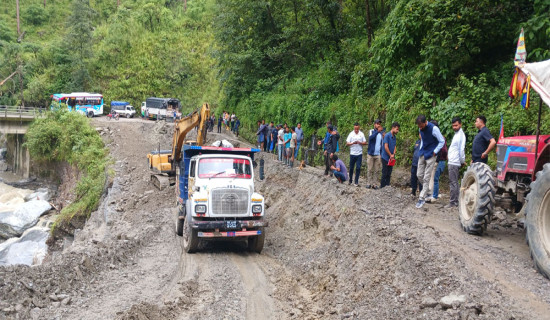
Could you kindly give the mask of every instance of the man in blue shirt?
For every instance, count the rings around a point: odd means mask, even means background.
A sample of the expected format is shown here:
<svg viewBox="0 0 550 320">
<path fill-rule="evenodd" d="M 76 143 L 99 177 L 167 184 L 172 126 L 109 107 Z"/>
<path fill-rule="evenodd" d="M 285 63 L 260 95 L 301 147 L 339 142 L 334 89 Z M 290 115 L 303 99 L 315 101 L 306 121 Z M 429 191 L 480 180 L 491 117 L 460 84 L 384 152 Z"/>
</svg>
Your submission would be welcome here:
<svg viewBox="0 0 550 320">
<path fill-rule="evenodd" d="M 377 184 L 380 177 L 381 163 L 381 155 L 383 135 L 383 128 L 381 124 L 381 120 L 378 119 L 374 121 L 374 128 L 369 131 L 367 157 L 367 188 L 378 189 Z"/>
<path fill-rule="evenodd" d="M 391 167 L 389 164 L 390 160 L 394 160 L 396 151 L 396 135 L 399 131 L 400 127 L 399 123 L 394 122 L 390 132 L 384 136 L 383 145 L 384 147 L 381 153 L 382 163 L 382 175 L 380 188 L 390 185 L 391 175 L 393 168 L 393 164 Z"/>
<path fill-rule="evenodd" d="M 301 143 L 304 137 L 303 132 L 303 131 L 301 128 L 301 123 L 298 123 L 295 129 L 295 132 L 297 136 L 297 143 L 294 158 L 297 159 L 298 157 L 298 152 L 301 145 Z"/>
<path fill-rule="evenodd" d="M 437 154 L 445 144 L 445 140 L 441 134 L 439 128 L 432 123 L 428 123 L 424 115 L 419 115 L 416 120 L 416 123 L 419 129 L 421 140 L 421 146 L 419 152 L 419 156 L 417 174 L 418 180 L 422 182 L 423 188 L 420 193 L 418 202 L 416 204 L 416 208 L 420 208 L 425 204 L 427 195 L 431 194 L 430 182 L 432 178 L 433 171 L 436 161 L 436 156 Z"/>
<path fill-rule="evenodd" d="M 472 148 L 472 163 L 479 162 L 487 163 L 488 157 L 489 152 L 494 148 L 496 144 L 495 140 L 486 126 L 486 119 L 482 114 L 476 118 L 475 125 L 478 130 L 479 130 L 475 137 L 473 141 Z"/>
<path fill-rule="evenodd" d="M 322 142 L 323 144 L 324 155 L 325 167 L 325 171 L 324 175 L 329 175 L 330 165 L 330 155 L 327 155 L 326 151 L 327 147 L 328 142 L 329 143 L 331 135 L 330 131 L 333 129 L 329 130 L 329 126 L 332 127 L 330 121 L 329 121 L 327 122 L 326 123 L 327 131 L 326 133 L 323 142 L 319 141 L 319 146 Z"/>
</svg>

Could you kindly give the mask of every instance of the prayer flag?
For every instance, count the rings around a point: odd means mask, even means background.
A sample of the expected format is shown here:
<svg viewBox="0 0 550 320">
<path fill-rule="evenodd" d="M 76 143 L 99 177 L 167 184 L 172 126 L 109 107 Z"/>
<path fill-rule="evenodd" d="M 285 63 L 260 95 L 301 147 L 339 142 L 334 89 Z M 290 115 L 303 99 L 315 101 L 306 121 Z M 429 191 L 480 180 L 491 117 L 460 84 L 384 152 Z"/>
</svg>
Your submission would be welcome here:
<svg viewBox="0 0 550 320">
<path fill-rule="evenodd" d="M 527 55 L 525 46 L 524 31 L 522 27 L 520 35 L 518 39 L 516 52 L 514 60 L 515 66 L 522 66 L 525 64 L 526 60 L 526 55 Z"/>
</svg>

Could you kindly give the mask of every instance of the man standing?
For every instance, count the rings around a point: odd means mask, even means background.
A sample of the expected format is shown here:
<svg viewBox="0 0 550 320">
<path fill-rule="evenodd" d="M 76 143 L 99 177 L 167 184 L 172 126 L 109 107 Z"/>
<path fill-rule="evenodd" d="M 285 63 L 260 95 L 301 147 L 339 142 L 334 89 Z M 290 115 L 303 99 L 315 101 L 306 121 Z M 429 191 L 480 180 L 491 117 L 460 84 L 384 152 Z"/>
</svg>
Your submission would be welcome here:
<svg viewBox="0 0 550 320">
<path fill-rule="evenodd" d="M 270 152 L 272 147 L 272 142 L 271 135 L 273 128 L 273 122 L 270 122 L 270 123 L 266 130 L 266 138 L 267 144 L 266 146 L 267 152 Z"/>
<path fill-rule="evenodd" d="M 340 137 L 339 133 L 336 131 L 332 125 L 329 125 L 327 129 L 330 134 L 328 141 L 328 143 L 324 146 L 326 146 L 326 150 L 324 152 L 325 157 L 329 162 L 328 168 L 330 171 L 330 162 L 332 158 L 332 155 L 336 153 L 338 145 L 338 141 Z"/>
<path fill-rule="evenodd" d="M 466 139 L 462 129 L 461 119 L 458 117 L 452 118 L 452 127 L 455 133 L 448 151 L 448 167 L 449 175 L 450 197 L 450 203 L 444 207 L 447 208 L 458 207 L 459 187 L 458 181 L 459 179 L 459 168 L 465 164 L 465 149 Z"/>
<path fill-rule="evenodd" d="M 258 136 L 257 140 L 260 151 L 265 151 L 264 147 L 265 139 L 265 133 L 266 129 L 265 120 L 261 121 L 258 121 L 258 130 L 256 134 Z"/>
<path fill-rule="evenodd" d="M 235 117 L 235 124 L 234 131 L 237 137 L 238 137 L 239 133 L 240 121 L 238 117 Z"/>
<path fill-rule="evenodd" d="M 291 132 L 290 151 L 291 155 L 290 160 L 290 164 L 288 165 L 292 168 L 294 163 L 295 157 L 295 151 L 297 143 L 297 135 L 294 127 L 291 127 Z"/>
<path fill-rule="evenodd" d="M 334 176 L 339 182 L 340 183 L 342 183 L 348 179 L 348 177 L 347 170 L 343 161 L 339 159 L 337 155 L 333 154 L 331 157 L 332 163 L 333 163 L 330 168 L 333 172 Z"/>
<path fill-rule="evenodd" d="M 298 152 L 304 137 L 303 132 L 303 131 L 301 128 L 301 123 L 298 123 L 294 131 L 295 131 L 297 138 L 297 143 L 295 152 L 294 157 L 296 160 L 298 157 Z"/>
<path fill-rule="evenodd" d="M 277 125 L 276 127 L 275 125 L 270 134 L 271 136 L 273 146 L 273 150 L 272 151 L 276 154 L 277 154 L 278 144 L 278 133 L 280 126 L 281 125 Z"/>
<path fill-rule="evenodd" d="M 381 158 L 382 162 L 382 173 L 381 184 L 380 188 L 390 185 L 391 176 L 393 168 L 393 164 L 390 166 L 389 164 L 390 160 L 395 160 L 396 146 L 396 135 L 399 131 L 400 127 L 399 123 L 394 122 L 390 132 L 384 136 L 383 144 L 384 148 L 382 152 Z"/>
<path fill-rule="evenodd" d="M 231 121 L 231 130 L 234 134 L 235 125 L 235 122 L 236 116 L 234 112 L 231 115 L 230 119 Z"/>
<path fill-rule="evenodd" d="M 374 128 L 369 131 L 369 139 L 367 153 L 367 188 L 378 189 L 377 184 L 380 177 L 381 163 L 381 154 L 383 135 L 383 128 L 381 124 L 381 120 L 378 119 L 374 121 Z"/>
<path fill-rule="evenodd" d="M 479 162 L 487 163 L 489 151 L 490 153 L 497 143 L 486 126 L 486 119 L 482 114 L 476 118 L 475 125 L 478 130 L 479 130 L 477 134 L 474 139 L 472 147 L 472 163 Z"/>
<path fill-rule="evenodd" d="M 279 128 L 278 133 L 278 160 L 283 163 L 284 142 L 284 130 L 280 124 L 278 127 Z"/>
<path fill-rule="evenodd" d="M 437 154 L 436 159 L 435 172 L 433 178 L 433 197 L 432 201 L 436 201 L 439 197 L 439 180 L 441 175 L 444 171 L 446 164 L 448 156 L 446 138 L 444 137 L 445 142 L 443 147 L 441 149 Z M 439 129 L 437 121 L 433 120 L 431 122 Z"/>
<path fill-rule="evenodd" d="M 424 115 L 419 115 L 416 120 L 416 123 L 419 129 L 421 138 L 421 147 L 419 151 L 418 171 L 417 174 L 419 181 L 422 181 L 423 188 L 420 193 L 418 202 L 416 204 L 416 208 L 420 208 L 426 203 L 426 197 L 430 192 L 430 184 L 437 154 L 444 145 L 445 141 L 438 127 L 431 123 L 428 123 Z"/>
<path fill-rule="evenodd" d="M 367 144 L 366 138 L 363 133 L 359 130 L 360 128 L 359 123 L 356 122 L 354 125 L 354 129 L 348 136 L 346 140 L 346 144 L 350 147 L 350 165 L 349 184 L 351 185 L 353 180 L 354 172 L 354 166 L 355 168 L 355 177 L 354 181 L 357 188 L 359 186 L 358 183 L 362 161 L 363 150 L 363 146 Z"/>
<path fill-rule="evenodd" d="M 422 190 L 422 185 L 418 180 L 417 174 L 418 164 L 420 145 L 421 141 L 419 133 L 419 139 L 415 142 L 413 150 L 413 155 L 411 167 L 411 176 L 410 180 L 411 188 L 411 193 L 413 197 L 416 197 L 416 193 L 417 189 Z"/>
<path fill-rule="evenodd" d="M 285 158 L 285 164 L 289 166 L 290 166 L 290 158 L 291 160 L 290 152 L 291 154 L 290 146 L 290 142 L 292 139 L 292 134 L 289 129 L 289 127 L 286 127 L 284 131 L 285 132 L 283 138 L 284 138 Z"/>
<path fill-rule="evenodd" d="M 325 167 L 325 171 L 324 175 L 329 175 L 330 165 L 330 155 L 327 155 L 327 146 L 329 143 L 331 134 L 329 133 L 332 129 L 331 122 L 329 121 L 327 122 L 326 123 L 327 131 L 324 138 L 323 143 L 324 155 Z M 321 141 L 318 143 L 321 144 Z M 330 127 L 331 129 L 328 128 Z"/>
<path fill-rule="evenodd" d="M 220 115 L 218 119 L 217 129 L 217 133 L 221 133 L 222 122 L 223 118 L 221 114 Z"/>
</svg>

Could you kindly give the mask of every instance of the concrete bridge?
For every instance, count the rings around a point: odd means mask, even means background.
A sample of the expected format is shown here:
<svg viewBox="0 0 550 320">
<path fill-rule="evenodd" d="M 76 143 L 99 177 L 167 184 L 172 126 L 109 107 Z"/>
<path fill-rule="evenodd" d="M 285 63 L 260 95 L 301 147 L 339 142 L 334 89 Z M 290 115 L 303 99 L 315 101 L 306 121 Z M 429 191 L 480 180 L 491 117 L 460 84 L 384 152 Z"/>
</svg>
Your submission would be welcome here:
<svg viewBox="0 0 550 320">
<path fill-rule="evenodd" d="M 0 106 L 0 136 L 4 135 L 7 141 L 8 157 L 8 163 L 11 164 L 13 172 L 24 175 L 23 177 L 28 178 L 30 174 L 30 157 L 28 149 L 23 147 L 24 137 L 30 125 L 35 118 L 42 116 L 45 111 L 45 108 L 31 108 L 11 106 Z"/>
</svg>

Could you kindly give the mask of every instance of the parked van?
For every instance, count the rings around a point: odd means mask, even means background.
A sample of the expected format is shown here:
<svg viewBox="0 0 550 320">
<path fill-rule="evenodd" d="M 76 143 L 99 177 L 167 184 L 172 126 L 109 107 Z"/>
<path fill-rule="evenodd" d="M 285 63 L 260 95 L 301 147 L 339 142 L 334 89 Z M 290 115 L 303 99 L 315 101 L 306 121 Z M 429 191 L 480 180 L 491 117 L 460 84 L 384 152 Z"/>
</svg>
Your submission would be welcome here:
<svg viewBox="0 0 550 320">
<path fill-rule="evenodd" d="M 133 106 L 131 106 L 128 102 L 122 101 L 112 101 L 111 104 L 111 112 L 115 112 L 119 114 L 120 116 L 124 116 L 127 118 L 135 117 L 133 116 L 137 113 Z"/>
</svg>

